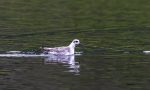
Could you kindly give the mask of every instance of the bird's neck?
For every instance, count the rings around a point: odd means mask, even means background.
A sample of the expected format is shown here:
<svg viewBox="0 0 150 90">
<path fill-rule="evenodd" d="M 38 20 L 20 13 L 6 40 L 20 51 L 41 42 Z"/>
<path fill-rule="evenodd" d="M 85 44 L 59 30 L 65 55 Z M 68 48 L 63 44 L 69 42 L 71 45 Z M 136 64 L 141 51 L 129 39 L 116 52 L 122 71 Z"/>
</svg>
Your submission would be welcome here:
<svg viewBox="0 0 150 90">
<path fill-rule="evenodd" d="M 74 48 L 75 48 L 75 44 L 73 43 L 72 42 L 69 46 L 69 47 Z"/>
<path fill-rule="evenodd" d="M 75 45 L 76 44 L 72 43 L 69 45 L 70 49 L 70 54 L 74 54 L 75 50 Z"/>
</svg>

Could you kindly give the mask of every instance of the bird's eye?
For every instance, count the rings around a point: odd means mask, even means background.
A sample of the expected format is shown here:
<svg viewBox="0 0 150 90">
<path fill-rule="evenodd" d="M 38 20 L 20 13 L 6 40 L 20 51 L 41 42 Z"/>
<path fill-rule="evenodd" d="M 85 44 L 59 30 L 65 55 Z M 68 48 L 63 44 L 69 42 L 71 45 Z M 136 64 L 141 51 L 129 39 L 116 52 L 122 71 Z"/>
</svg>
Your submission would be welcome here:
<svg viewBox="0 0 150 90">
<path fill-rule="evenodd" d="M 74 41 L 74 43 L 78 43 L 78 41 Z"/>
</svg>

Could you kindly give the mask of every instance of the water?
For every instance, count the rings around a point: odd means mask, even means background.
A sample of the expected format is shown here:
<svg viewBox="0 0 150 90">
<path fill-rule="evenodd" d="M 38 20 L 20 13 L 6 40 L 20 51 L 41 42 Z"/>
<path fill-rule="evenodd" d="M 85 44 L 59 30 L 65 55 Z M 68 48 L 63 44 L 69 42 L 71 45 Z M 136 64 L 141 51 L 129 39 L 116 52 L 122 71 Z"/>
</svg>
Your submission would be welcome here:
<svg viewBox="0 0 150 90">
<path fill-rule="evenodd" d="M 33 89 L 40 90 L 92 90 L 90 89 L 99 90 L 118 90 L 143 89 L 141 90 L 150 88 L 148 83 L 150 74 L 149 69 L 150 64 L 149 57 L 149 56 L 142 54 L 137 55 L 133 54 L 126 53 L 122 55 L 123 54 L 106 54 L 106 53 L 102 55 L 98 54 L 92 55 L 93 54 L 82 55 L 62 56 L 52 55 L 44 57 L 1 57 L 0 60 L 1 60 L 0 65 L 0 89 L 3 90 L 17 90 L 21 89 L 26 90 L 35 90 Z"/>
<path fill-rule="evenodd" d="M 26 57 L 27 53 L 18 55 L 14 55 L 6 54 L 0 55 L 0 90 L 150 90 L 149 82 L 150 84 L 150 56 L 148 53 L 150 49 L 150 35 L 149 37 L 150 29 L 150 11 L 149 13 L 150 4 L 149 6 L 150 1 L 146 0 L 110 0 L 109 2 L 106 0 L 0 0 L 0 52 L 10 51 L 13 50 L 17 50 L 26 52 L 30 51 Z M 60 56 L 61 57 L 53 56 L 46 56 L 36 55 L 30 52 L 35 52 L 39 51 L 39 47 L 43 47 L 45 46 L 50 47 L 65 46 L 69 44 L 74 38 L 80 39 L 82 45 L 79 46 L 75 49 L 84 53 L 82 55 L 78 55 L 66 57 Z M 146 50 L 145 54 L 142 52 Z"/>
<path fill-rule="evenodd" d="M 24 88 L 26 90 L 39 89 L 43 90 L 44 89 L 48 90 L 49 89 L 59 89 L 63 82 L 61 82 L 61 79 L 65 81 L 65 78 L 75 76 L 80 75 L 80 70 L 79 72 L 80 66 L 79 62 L 75 61 L 75 60 L 74 56 L 58 56 L 52 55 L 54 56 L 39 58 L 33 57 L 35 58 L 30 57 L 22 58 L 1 58 L 1 72 L 0 76 L 1 82 L 0 86 L 1 90 L 10 89 L 20 89 Z"/>
</svg>

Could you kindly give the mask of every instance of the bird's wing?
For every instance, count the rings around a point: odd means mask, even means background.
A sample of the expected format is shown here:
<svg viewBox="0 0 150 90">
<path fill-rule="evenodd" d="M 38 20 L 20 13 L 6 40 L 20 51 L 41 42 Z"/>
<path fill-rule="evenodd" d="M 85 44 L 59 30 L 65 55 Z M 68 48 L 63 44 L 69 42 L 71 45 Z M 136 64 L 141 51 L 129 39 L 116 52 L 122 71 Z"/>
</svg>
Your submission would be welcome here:
<svg viewBox="0 0 150 90">
<path fill-rule="evenodd" d="M 43 50 L 53 51 L 58 50 L 56 51 L 61 51 L 68 50 L 70 48 L 68 47 L 62 46 L 64 47 L 56 47 L 52 48 L 44 47 Z"/>
</svg>

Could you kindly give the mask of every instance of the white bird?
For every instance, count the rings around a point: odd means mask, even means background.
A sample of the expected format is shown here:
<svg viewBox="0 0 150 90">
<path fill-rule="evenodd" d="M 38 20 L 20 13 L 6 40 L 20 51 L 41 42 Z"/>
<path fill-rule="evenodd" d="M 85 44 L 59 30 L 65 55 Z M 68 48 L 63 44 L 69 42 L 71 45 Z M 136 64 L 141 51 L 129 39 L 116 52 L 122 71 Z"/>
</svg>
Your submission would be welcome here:
<svg viewBox="0 0 150 90">
<path fill-rule="evenodd" d="M 45 54 L 45 52 L 48 54 L 54 54 L 59 55 L 57 54 L 62 55 L 73 55 L 75 53 L 75 49 L 76 45 L 80 44 L 80 41 L 78 39 L 74 39 L 70 44 L 69 46 L 56 47 L 52 48 L 46 47 L 43 48 Z"/>
</svg>

